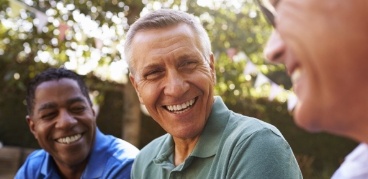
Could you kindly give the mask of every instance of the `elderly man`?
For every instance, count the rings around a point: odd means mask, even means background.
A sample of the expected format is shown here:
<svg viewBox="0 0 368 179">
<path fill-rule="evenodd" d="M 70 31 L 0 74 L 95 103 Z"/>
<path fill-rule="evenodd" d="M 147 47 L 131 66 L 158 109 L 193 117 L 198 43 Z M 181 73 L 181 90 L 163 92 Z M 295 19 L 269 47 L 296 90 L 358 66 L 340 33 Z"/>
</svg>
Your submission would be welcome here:
<svg viewBox="0 0 368 179">
<path fill-rule="evenodd" d="M 349 1 L 343 0 L 259 0 L 260 7 L 270 22 L 274 25 L 275 29 L 265 49 L 265 55 L 269 61 L 284 63 L 291 77 L 294 90 L 299 100 L 294 113 L 295 123 L 308 131 L 315 132 L 322 131 L 350 138 L 362 143 L 346 159 L 338 171 L 336 171 L 332 178 L 341 178 L 368 179 L 368 115 L 367 111 L 368 103 L 368 80 L 367 76 L 368 68 L 368 17 L 368 0 L 362 0 Z"/>
<path fill-rule="evenodd" d="M 92 103 L 90 99 L 87 87 L 81 77 L 72 71 L 62 68 L 57 69 L 51 68 L 37 75 L 28 86 L 26 99 L 27 103 L 28 115 L 26 119 L 30 129 L 40 145 L 43 149 L 37 150 L 30 155 L 15 176 L 16 179 L 35 178 L 66 178 L 70 179 L 89 178 L 122 178 L 129 179 L 132 165 L 135 157 L 139 151 L 136 147 L 122 140 L 109 135 L 105 135 L 99 131 L 96 125 L 96 115 L 92 107 Z"/>
<path fill-rule="evenodd" d="M 125 56 L 128 61 L 130 72 L 130 79 L 138 95 L 140 102 L 144 104 L 152 117 L 168 134 L 156 139 L 143 148 L 133 165 L 132 178 L 240 178 L 270 178 L 291 179 L 302 178 L 300 170 L 290 147 L 281 134 L 275 127 L 262 121 L 232 112 L 225 105 L 220 97 L 214 97 L 215 74 L 214 61 L 209 38 L 203 27 L 194 16 L 183 12 L 172 10 L 158 10 L 138 19 L 130 28 L 128 32 L 125 47 Z"/>
</svg>

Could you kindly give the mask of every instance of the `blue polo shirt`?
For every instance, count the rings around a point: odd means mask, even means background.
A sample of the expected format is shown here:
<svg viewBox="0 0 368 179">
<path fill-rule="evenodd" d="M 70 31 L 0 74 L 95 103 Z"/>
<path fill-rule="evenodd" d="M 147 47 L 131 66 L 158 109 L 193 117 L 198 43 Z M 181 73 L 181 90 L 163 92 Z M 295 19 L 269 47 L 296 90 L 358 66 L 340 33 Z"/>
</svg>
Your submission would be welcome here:
<svg viewBox="0 0 368 179">
<path fill-rule="evenodd" d="M 83 179 L 88 179 L 101 178 L 105 179 L 110 178 L 114 178 L 129 179 L 132 164 L 139 151 L 135 146 L 125 141 L 110 135 L 105 135 L 96 128 L 96 139 L 90 155 L 90 158 L 84 171 L 81 177 Z M 24 163 L 17 173 L 14 179 L 26 179 L 30 178 L 35 179 L 56 179 L 60 178 L 55 164 L 51 156 L 45 150 L 41 149 L 33 152 L 29 155 Z"/>
</svg>

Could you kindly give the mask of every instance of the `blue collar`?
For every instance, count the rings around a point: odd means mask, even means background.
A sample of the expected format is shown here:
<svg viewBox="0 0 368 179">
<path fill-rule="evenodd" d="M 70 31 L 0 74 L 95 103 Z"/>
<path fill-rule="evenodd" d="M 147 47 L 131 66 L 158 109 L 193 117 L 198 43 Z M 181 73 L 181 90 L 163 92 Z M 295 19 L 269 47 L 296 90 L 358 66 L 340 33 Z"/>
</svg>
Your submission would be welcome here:
<svg viewBox="0 0 368 179">
<path fill-rule="evenodd" d="M 104 152 L 109 145 L 108 142 L 110 140 L 103 140 L 107 137 L 102 133 L 101 133 L 99 129 L 96 127 L 96 131 L 94 144 L 89 157 L 90 157 L 85 170 L 84 171 L 81 178 L 86 178 L 90 179 L 95 178 L 99 178 L 101 177 L 103 173 L 106 161 L 108 158 L 108 156 L 106 156 L 106 152 Z M 43 162 L 41 170 L 41 173 L 48 178 L 61 178 L 58 174 L 56 169 L 56 165 L 53 160 L 49 153 L 46 152 L 46 162 Z"/>
</svg>

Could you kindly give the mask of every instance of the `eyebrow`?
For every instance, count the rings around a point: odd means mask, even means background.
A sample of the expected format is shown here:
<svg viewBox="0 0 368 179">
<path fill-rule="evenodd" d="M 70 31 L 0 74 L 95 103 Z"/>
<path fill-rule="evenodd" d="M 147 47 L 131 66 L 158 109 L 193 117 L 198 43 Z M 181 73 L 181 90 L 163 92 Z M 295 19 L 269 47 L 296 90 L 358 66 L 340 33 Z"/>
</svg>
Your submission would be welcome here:
<svg viewBox="0 0 368 179">
<path fill-rule="evenodd" d="M 179 56 L 179 60 L 183 60 L 188 59 L 198 58 L 198 55 L 194 54 L 184 54 Z"/>
<path fill-rule="evenodd" d="M 161 64 L 159 63 L 153 63 L 148 65 L 144 67 L 143 66 L 144 71 L 148 71 L 154 69 L 155 69 L 161 66 Z"/>
<path fill-rule="evenodd" d="M 84 97 L 78 96 L 79 97 L 72 98 L 67 100 L 67 104 L 69 105 L 77 102 L 81 102 L 86 103 L 86 101 Z"/>
<path fill-rule="evenodd" d="M 56 103 L 52 102 L 47 102 L 49 103 L 42 104 L 38 110 L 38 112 L 43 111 L 41 110 L 52 109 L 57 108 L 58 105 Z M 85 104 L 85 101 L 83 97 L 77 96 L 79 97 L 72 98 L 67 100 L 66 104 L 69 105 L 70 105 L 77 102 L 84 102 Z"/>
<path fill-rule="evenodd" d="M 43 110 L 52 109 L 57 107 L 57 104 L 53 103 L 54 102 L 50 102 L 48 103 L 42 104 L 38 110 L 38 112 L 42 111 Z"/>
<path fill-rule="evenodd" d="M 183 54 L 178 55 L 174 58 L 179 59 L 179 61 L 186 60 L 184 59 L 189 59 L 198 58 L 198 55 L 196 54 L 183 53 Z M 143 71 L 148 71 L 153 69 L 160 68 L 162 66 L 162 62 L 154 62 L 150 64 L 147 64 L 149 65 L 143 67 Z"/>
</svg>

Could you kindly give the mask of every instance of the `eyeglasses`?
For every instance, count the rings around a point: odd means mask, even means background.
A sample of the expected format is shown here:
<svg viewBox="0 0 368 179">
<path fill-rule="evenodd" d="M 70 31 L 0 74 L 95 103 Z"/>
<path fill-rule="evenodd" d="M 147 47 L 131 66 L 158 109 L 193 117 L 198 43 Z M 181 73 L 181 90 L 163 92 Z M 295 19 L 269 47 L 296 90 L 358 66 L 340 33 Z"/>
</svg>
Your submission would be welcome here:
<svg viewBox="0 0 368 179">
<path fill-rule="evenodd" d="M 281 0 L 256 0 L 257 3 L 260 8 L 261 11 L 266 18 L 269 23 L 274 27 L 276 25 L 274 20 L 275 18 L 276 12 L 275 8 L 278 3 Z"/>
</svg>

